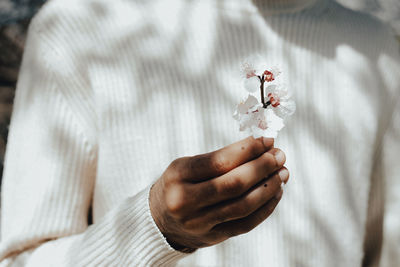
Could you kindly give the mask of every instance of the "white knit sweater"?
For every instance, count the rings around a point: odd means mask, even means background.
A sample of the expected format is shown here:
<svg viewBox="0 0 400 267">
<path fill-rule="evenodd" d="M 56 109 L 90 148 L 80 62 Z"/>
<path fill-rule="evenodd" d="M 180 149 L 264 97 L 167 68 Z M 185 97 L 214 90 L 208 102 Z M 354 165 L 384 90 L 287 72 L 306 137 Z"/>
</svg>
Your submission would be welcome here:
<svg viewBox="0 0 400 267">
<path fill-rule="evenodd" d="M 400 63 L 398 47 L 387 28 L 371 18 L 348 10 L 327 0 L 168 0 L 52 0 L 44 7 L 31 24 L 17 90 L 6 157 L 2 198 L 0 266 L 160 266 L 169 265 L 190 266 L 351 267 L 380 262 L 380 266 L 391 267 L 400 265 L 400 109 L 398 102 L 400 89 Z M 272 216 L 250 233 L 230 239 L 216 246 L 202 249 L 188 256 L 169 247 L 153 221 L 148 206 L 148 189 L 173 159 L 210 151 L 244 138 L 232 116 L 235 106 L 245 93 L 240 86 L 239 66 L 243 59 L 255 53 L 262 55 L 269 62 L 278 62 L 285 68 L 298 108 L 276 141 L 276 145 L 286 152 L 291 178 L 280 204 Z M 93 224 L 88 226 L 88 212 L 92 212 Z"/>
</svg>

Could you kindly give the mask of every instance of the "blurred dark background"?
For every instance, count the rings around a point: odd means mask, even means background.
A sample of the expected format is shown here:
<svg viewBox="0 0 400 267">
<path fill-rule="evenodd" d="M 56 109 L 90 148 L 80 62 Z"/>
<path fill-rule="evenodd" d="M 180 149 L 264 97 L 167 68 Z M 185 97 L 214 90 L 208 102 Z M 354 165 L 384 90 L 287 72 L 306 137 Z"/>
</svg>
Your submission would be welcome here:
<svg viewBox="0 0 400 267">
<path fill-rule="evenodd" d="M 8 127 L 12 110 L 12 106 L 19 68 L 23 52 L 27 29 L 30 21 L 33 16 L 40 8 L 46 0 L 0 0 L 0 185 L 3 169 L 4 157 L 7 140 L 8 131 Z M 345 6 L 352 9 L 371 14 L 388 23 L 393 27 L 395 35 L 400 36 L 400 0 L 335 0 Z"/>
</svg>

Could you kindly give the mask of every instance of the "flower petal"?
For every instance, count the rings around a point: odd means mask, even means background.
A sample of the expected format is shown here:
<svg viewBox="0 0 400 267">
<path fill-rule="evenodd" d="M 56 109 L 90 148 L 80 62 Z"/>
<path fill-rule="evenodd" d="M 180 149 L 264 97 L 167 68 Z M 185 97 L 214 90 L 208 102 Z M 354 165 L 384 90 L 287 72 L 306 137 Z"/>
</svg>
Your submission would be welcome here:
<svg viewBox="0 0 400 267">
<path fill-rule="evenodd" d="M 281 73 L 281 72 L 280 68 L 279 68 L 276 66 L 273 67 L 269 70 L 273 73 L 275 80 Z"/>
<path fill-rule="evenodd" d="M 279 67 L 269 65 L 262 59 L 267 57 L 259 56 L 255 57 L 253 56 L 246 61 L 242 66 L 243 81 L 243 85 L 249 93 L 254 93 L 258 91 L 261 85 L 259 76 L 264 75 L 265 87 L 264 94 L 269 104 L 267 108 L 263 108 L 261 104 L 256 97 L 249 95 L 246 100 L 242 101 L 237 107 L 233 117 L 239 122 L 241 132 L 245 131 L 252 135 L 256 138 L 262 136 L 276 138 L 279 132 L 284 126 L 284 119 L 295 112 L 296 106 L 284 82 L 286 77 L 281 71 Z"/>
<path fill-rule="evenodd" d="M 265 132 L 265 131 L 257 127 L 253 127 L 250 129 L 251 133 L 255 139 L 260 137 L 264 136 Z"/>
<path fill-rule="evenodd" d="M 241 66 L 241 72 L 244 78 L 247 78 L 252 76 L 255 75 L 255 70 L 252 62 L 248 61 L 245 61 Z"/>
<path fill-rule="evenodd" d="M 254 63 L 254 67 L 256 75 L 263 75 L 265 70 L 269 67 L 268 66 L 265 61 L 258 61 Z"/>
<path fill-rule="evenodd" d="M 275 114 L 273 110 L 274 109 L 269 108 L 265 111 L 267 122 L 268 128 L 277 131 L 281 130 L 284 126 L 283 119 Z"/>
<path fill-rule="evenodd" d="M 278 134 L 278 132 L 270 128 L 268 128 L 268 129 L 264 131 L 263 136 L 267 138 L 276 138 Z"/>
<path fill-rule="evenodd" d="M 277 116 L 281 117 L 282 118 L 286 118 L 286 117 L 291 115 L 295 112 L 296 108 L 296 105 L 294 101 L 292 100 L 289 100 L 285 101 L 281 101 L 279 106 L 277 106 L 274 110 Z"/>
<path fill-rule="evenodd" d="M 247 100 L 246 98 L 245 105 L 249 108 L 251 108 L 260 103 L 258 102 L 257 98 L 252 95 L 249 94 Z"/>
<path fill-rule="evenodd" d="M 275 84 L 272 84 L 268 85 L 265 89 L 265 95 L 268 95 L 270 93 L 276 93 L 277 89 L 277 85 Z"/>
<path fill-rule="evenodd" d="M 258 77 L 256 76 L 255 76 L 248 78 L 244 79 L 244 86 L 246 90 L 250 93 L 253 93 L 257 91 L 260 87 L 260 82 Z"/>
</svg>

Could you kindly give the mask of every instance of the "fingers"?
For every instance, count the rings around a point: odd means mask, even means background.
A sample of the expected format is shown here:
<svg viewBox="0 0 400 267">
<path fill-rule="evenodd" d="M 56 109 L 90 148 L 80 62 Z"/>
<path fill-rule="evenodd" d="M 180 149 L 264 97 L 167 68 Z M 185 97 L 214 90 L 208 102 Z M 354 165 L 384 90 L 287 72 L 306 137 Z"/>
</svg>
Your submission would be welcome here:
<svg viewBox="0 0 400 267">
<path fill-rule="evenodd" d="M 213 236 L 219 236 L 220 239 L 226 239 L 230 237 L 235 236 L 249 232 L 270 216 L 275 209 L 280 200 L 282 196 L 282 190 L 280 190 L 276 197 L 273 198 L 251 214 L 247 217 L 236 220 L 223 223 L 216 226 L 212 229 Z"/>
<path fill-rule="evenodd" d="M 285 159 L 284 153 L 278 149 L 273 147 L 273 139 L 255 139 L 251 137 L 214 152 L 193 157 L 185 157 L 174 160 L 168 167 L 150 190 L 149 203 L 151 214 L 157 226 L 170 243 L 177 247 L 196 248 L 214 245 L 232 236 L 250 231 L 270 215 L 279 201 L 281 184 L 287 182 L 289 174 L 283 166 Z"/>
<path fill-rule="evenodd" d="M 275 148 L 256 159 L 246 163 L 217 178 L 206 181 L 205 182 L 196 184 L 196 191 L 192 193 L 197 196 L 196 198 L 204 200 L 198 205 L 208 206 L 230 199 L 236 198 L 243 194 L 258 183 L 276 171 L 281 169 L 285 161 L 284 153 L 278 149 Z M 280 173 L 283 178 L 282 182 L 287 182 L 288 172 L 286 168 L 283 168 Z"/>
<path fill-rule="evenodd" d="M 212 207 L 207 210 L 207 214 L 203 217 L 209 222 L 214 225 L 229 221 L 238 219 L 246 217 L 258 209 L 271 199 L 277 195 L 281 189 L 282 180 L 277 173 L 265 181 L 261 181 L 256 187 L 241 197 L 231 201 L 223 202 Z"/>
<path fill-rule="evenodd" d="M 245 163 L 258 157 L 272 148 L 274 142 L 272 138 L 263 138 L 254 139 L 253 137 L 249 137 L 238 142 L 234 143 L 219 150 L 209 153 L 190 157 L 188 162 L 190 167 L 185 175 L 190 181 L 195 182 L 204 181 L 211 178 L 219 176 Z"/>
<path fill-rule="evenodd" d="M 261 182 L 251 190 L 241 197 L 236 199 L 220 203 L 211 207 L 207 207 L 194 214 L 193 217 L 189 217 L 185 218 L 185 226 L 189 229 L 202 229 L 203 231 L 207 231 L 214 227 L 215 225 L 234 220 L 246 217 L 253 213 L 271 199 L 273 199 L 281 190 L 282 179 L 280 178 L 278 172 L 270 178 Z"/>
</svg>

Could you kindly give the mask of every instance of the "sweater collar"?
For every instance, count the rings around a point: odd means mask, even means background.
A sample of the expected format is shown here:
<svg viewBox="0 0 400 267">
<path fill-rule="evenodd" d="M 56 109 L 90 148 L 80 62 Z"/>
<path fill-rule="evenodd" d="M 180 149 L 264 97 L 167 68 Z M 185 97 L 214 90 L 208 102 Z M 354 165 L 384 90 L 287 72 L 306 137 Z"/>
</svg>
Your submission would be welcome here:
<svg viewBox="0 0 400 267">
<path fill-rule="evenodd" d="M 320 6 L 324 6 L 329 0 L 219 0 L 215 2 L 223 3 L 222 6 L 229 9 L 239 9 L 251 11 L 255 11 L 254 9 L 261 11 L 265 15 L 274 15 L 295 13 L 300 12 L 304 10 L 309 9 Z"/>
<path fill-rule="evenodd" d="M 253 3 L 259 8 L 265 11 L 266 13 L 275 14 L 295 13 L 311 7 L 321 0 L 252 0 Z"/>
</svg>

